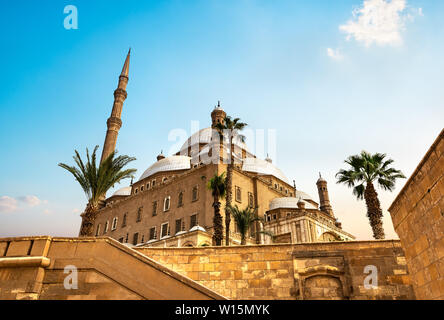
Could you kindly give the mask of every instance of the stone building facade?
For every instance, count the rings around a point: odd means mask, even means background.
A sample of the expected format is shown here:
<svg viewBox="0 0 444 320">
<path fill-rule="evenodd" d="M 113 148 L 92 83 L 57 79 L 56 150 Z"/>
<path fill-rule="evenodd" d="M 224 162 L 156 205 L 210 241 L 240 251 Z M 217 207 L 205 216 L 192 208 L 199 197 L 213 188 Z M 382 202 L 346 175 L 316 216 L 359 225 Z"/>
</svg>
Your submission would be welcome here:
<svg viewBox="0 0 444 320">
<path fill-rule="evenodd" d="M 406 255 L 408 265 L 417 299 L 444 299 L 444 129 L 439 136 L 430 148 L 389 209 L 395 229 L 399 236 Z"/>
<path fill-rule="evenodd" d="M 231 147 L 229 137 L 225 136 L 221 139 L 215 127 L 219 123 L 223 123 L 226 116 L 225 112 L 219 104 L 211 113 L 211 126 L 194 133 L 184 144 L 176 154 L 166 157 L 161 153 L 136 182 L 117 191 L 105 201 L 97 216 L 94 227 L 96 236 L 109 236 L 121 242 L 135 245 L 166 246 L 194 246 L 211 245 L 214 212 L 211 192 L 207 187 L 208 182 L 215 174 L 219 175 L 227 171 L 227 163 L 232 160 L 234 164 L 233 181 L 233 203 L 242 209 L 248 207 L 257 209 L 257 214 L 265 219 L 265 223 L 252 225 L 247 243 L 271 243 L 270 239 L 255 232 L 261 228 L 270 231 L 275 235 L 278 242 L 299 243 L 346 240 L 355 239 L 352 235 L 342 230 L 341 225 L 337 221 L 329 201 L 327 182 L 321 178 L 317 181 L 320 203 L 305 193 L 295 189 L 281 170 L 274 165 L 271 159 L 260 159 L 250 152 L 238 133 L 234 134 Z M 128 76 L 129 54 L 118 82 L 119 86 L 111 117 L 120 119 L 124 98 L 120 94 L 126 87 Z M 110 145 L 115 146 L 118 130 L 108 129 L 105 141 L 107 154 Z M 235 223 L 231 222 L 230 238 L 233 244 L 240 244 L 240 236 L 236 231 Z M 225 199 L 221 199 L 222 208 L 225 208 Z M 234 152 L 230 160 L 230 147 Z M 220 210 L 224 219 L 225 210 Z"/>
</svg>

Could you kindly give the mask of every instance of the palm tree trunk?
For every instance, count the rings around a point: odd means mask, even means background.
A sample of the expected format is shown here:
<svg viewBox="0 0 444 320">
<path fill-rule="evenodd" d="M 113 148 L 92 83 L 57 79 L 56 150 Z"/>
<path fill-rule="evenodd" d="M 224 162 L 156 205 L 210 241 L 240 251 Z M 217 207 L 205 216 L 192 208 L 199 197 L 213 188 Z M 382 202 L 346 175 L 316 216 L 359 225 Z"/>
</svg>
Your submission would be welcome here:
<svg viewBox="0 0 444 320">
<path fill-rule="evenodd" d="M 372 228 L 374 238 L 378 240 L 385 239 L 385 235 L 383 227 L 382 218 L 383 215 L 377 193 L 372 183 L 368 182 L 364 193 L 364 197 L 366 202 L 367 208 L 367 217 L 369 218 L 370 224 Z"/>
<path fill-rule="evenodd" d="M 94 236 L 94 232 L 93 228 L 97 213 L 97 205 L 92 204 L 88 203 L 82 217 L 82 222 L 79 237 L 90 237 Z"/>
<path fill-rule="evenodd" d="M 230 160 L 228 164 L 226 181 L 227 185 L 226 196 L 225 217 L 225 224 L 226 230 L 225 228 L 226 235 L 225 240 L 226 238 L 226 246 L 230 246 L 230 231 L 231 215 L 228 209 L 231 205 L 232 201 L 232 181 L 233 169 L 232 148 L 232 137 L 230 137 L 230 151 L 229 158 Z"/>
<path fill-rule="evenodd" d="M 216 197 L 213 204 L 214 210 L 214 214 L 213 221 L 214 227 L 213 240 L 213 244 L 217 246 L 222 246 L 223 234 L 222 217 L 220 213 L 220 203 Z"/>
</svg>

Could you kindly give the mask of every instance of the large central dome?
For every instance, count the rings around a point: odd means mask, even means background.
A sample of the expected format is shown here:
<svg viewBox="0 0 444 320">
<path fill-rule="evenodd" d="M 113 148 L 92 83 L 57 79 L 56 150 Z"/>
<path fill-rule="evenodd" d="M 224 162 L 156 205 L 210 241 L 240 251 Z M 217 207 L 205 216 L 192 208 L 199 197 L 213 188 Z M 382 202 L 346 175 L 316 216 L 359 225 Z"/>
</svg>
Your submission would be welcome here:
<svg viewBox="0 0 444 320">
<path fill-rule="evenodd" d="M 182 146 L 180 150 L 180 154 L 187 154 L 188 148 L 193 146 L 197 144 L 197 145 L 202 144 L 210 144 L 212 141 L 213 135 L 218 135 L 217 131 L 215 130 L 210 127 L 202 129 L 201 130 L 191 135 L 187 140 Z M 236 146 L 240 147 L 241 149 L 248 150 L 246 144 L 235 137 L 233 140 L 233 144 Z M 224 141 L 228 144 L 229 144 L 229 141 Z"/>
</svg>

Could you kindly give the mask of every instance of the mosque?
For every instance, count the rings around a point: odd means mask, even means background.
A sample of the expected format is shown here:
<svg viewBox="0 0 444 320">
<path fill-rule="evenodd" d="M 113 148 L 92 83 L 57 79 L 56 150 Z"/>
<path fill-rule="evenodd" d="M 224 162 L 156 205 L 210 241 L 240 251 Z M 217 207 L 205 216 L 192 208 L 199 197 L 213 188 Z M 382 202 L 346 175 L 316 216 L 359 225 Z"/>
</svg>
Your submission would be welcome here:
<svg viewBox="0 0 444 320">
<path fill-rule="evenodd" d="M 104 200 L 103 204 L 98 213 L 94 226 L 95 236 L 108 236 L 128 245 L 159 247 L 185 247 L 212 246 L 212 239 L 214 210 L 212 192 L 207 189 L 207 183 L 215 173 L 220 174 L 227 171 L 230 145 L 230 141 L 220 141 L 215 128 L 216 124 L 224 121 L 226 114 L 219 104 L 211 113 L 211 126 L 194 133 L 174 155 L 166 157 L 162 154 L 158 155 L 156 161 L 148 167 L 138 180 L 119 190 Z M 250 207 L 257 208 L 257 214 L 264 218 L 263 224 L 258 222 L 251 227 L 247 244 L 296 243 L 306 243 L 355 240 L 354 236 L 344 231 L 335 216 L 329 198 L 327 182 L 320 176 L 316 183 L 319 197 L 319 201 L 296 188 L 279 168 L 275 166 L 269 158 L 261 159 L 252 154 L 242 140 L 235 136 L 232 143 L 234 167 L 233 174 L 233 203 L 240 208 Z M 111 115 L 107 122 L 107 131 L 102 156 L 102 160 L 115 149 L 118 133 L 122 125 L 121 116 L 123 104 L 127 96 L 126 88 L 129 77 L 130 52 L 129 51 L 120 76 Z M 240 244 L 240 236 L 232 219 L 230 230 L 230 242 L 234 245 Z M 274 234 L 272 238 L 256 232 L 256 230 L 266 230 Z M 225 199 L 221 199 L 221 213 L 224 219 Z"/>
</svg>

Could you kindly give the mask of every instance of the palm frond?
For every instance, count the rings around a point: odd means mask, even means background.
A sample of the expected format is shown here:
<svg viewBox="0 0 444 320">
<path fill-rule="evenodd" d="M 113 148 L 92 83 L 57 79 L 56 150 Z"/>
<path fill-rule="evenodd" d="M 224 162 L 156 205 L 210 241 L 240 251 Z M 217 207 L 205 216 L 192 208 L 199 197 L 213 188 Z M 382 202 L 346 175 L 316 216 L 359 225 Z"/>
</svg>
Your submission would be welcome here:
<svg viewBox="0 0 444 320">
<path fill-rule="evenodd" d="M 124 155 L 116 157 L 116 152 L 113 152 L 97 166 L 97 151 L 100 146 L 96 146 L 91 155 L 88 149 L 86 149 L 86 163 L 83 162 L 80 155 L 76 149 L 74 159 L 77 167 L 61 163 L 58 165 L 71 173 L 80 184 L 86 195 L 89 203 L 96 204 L 106 193 L 112 187 L 124 179 L 134 177 L 135 169 L 127 169 L 123 170 L 123 168 L 136 159 Z"/>
</svg>

